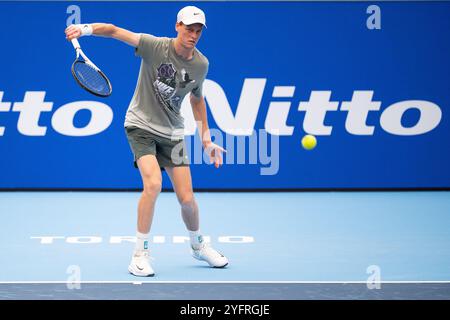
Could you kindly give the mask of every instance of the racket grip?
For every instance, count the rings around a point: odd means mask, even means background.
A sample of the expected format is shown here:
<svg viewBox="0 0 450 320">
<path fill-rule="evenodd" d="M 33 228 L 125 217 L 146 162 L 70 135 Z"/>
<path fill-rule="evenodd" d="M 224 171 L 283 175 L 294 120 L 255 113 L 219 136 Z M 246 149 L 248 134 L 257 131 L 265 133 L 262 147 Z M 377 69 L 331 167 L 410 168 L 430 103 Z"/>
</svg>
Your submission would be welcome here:
<svg viewBox="0 0 450 320">
<path fill-rule="evenodd" d="M 73 45 L 76 50 L 79 49 L 80 49 L 80 45 L 77 39 L 75 38 L 71 40 L 71 41 Z"/>
</svg>

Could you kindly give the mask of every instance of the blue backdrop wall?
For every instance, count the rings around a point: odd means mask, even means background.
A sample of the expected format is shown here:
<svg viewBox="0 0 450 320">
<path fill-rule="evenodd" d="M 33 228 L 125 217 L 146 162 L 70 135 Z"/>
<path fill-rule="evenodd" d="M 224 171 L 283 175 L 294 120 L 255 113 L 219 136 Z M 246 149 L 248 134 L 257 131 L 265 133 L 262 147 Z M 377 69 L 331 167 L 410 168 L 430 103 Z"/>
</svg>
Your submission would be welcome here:
<svg viewBox="0 0 450 320">
<path fill-rule="evenodd" d="M 206 12 L 208 25 L 198 47 L 211 61 L 208 78 L 204 85 L 204 94 L 207 102 L 210 127 L 218 129 L 212 133 L 228 150 L 224 166 L 218 170 L 203 161 L 199 153 L 194 123 L 187 101 L 183 104 L 194 186 L 203 189 L 338 188 L 450 188 L 449 114 L 450 90 L 450 2 L 401 2 L 395 3 L 337 2 L 203 2 L 197 4 Z M 108 98 L 97 98 L 79 88 L 69 72 L 74 56 L 73 46 L 65 40 L 64 30 L 74 13 L 73 4 L 80 9 L 81 22 L 108 22 L 136 32 L 173 37 L 176 13 L 187 2 L 0 2 L 0 56 L 2 63 L 0 73 L 0 188 L 139 188 L 141 184 L 123 129 L 124 116 L 136 84 L 140 61 L 131 47 L 110 39 L 87 36 L 79 40 L 83 49 L 111 78 L 114 93 Z M 319 145 L 312 151 L 303 150 L 300 141 L 307 132 L 316 135 Z M 163 187 L 170 187 L 168 179 L 164 177 Z"/>
</svg>

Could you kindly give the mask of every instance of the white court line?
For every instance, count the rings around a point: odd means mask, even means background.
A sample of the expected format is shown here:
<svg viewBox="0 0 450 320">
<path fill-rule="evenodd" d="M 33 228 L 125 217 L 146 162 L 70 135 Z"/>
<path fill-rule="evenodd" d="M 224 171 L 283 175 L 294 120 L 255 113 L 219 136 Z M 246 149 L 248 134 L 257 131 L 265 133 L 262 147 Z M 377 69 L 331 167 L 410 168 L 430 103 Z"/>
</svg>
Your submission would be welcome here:
<svg viewBox="0 0 450 320">
<path fill-rule="evenodd" d="M 0 281 L 0 284 L 76 284 L 142 284 L 146 283 L 165 284 L 367 284 L 367 281 L 150 281 L 108 281 L 91 281 L 86 281 Z M 389 281 L 369 282 L 372 284 L 450 284 L 450 280 L 436 281 Z"/>
</svg>

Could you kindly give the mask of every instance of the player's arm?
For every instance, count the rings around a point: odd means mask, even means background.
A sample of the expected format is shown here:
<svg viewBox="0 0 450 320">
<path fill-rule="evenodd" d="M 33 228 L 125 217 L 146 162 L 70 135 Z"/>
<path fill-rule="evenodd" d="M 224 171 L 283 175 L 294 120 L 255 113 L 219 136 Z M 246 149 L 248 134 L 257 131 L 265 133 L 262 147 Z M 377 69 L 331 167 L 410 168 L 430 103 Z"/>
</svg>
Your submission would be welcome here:
<svg viewBox="0 0 450 320">
<path fill-rule="evenodd" d="M 205 101 L 203 96 L 197 97 L 191 93 L 190 97 L 190 101 L 195 121 L 197 122 L 199 135 L 202 142 L 203 146 L 210 153 L 210 157 L 214 164 L 217 169 L 222 163 L 222 152 L 226 152 L 226 150 L 212 142 L 207 118 L 206 105 Z"/>
<path fill-rule="evenodd" d="M 190 94 L 190 101 L 195 121 L 197 121 L 200 138 L 204 147 L 211 142 L 211 138 L 208 124 L 206 108 L 206 104 L 203 96 L 197 98 L 194 94 Z"/>
<path fill-rule="evenodd" d="M 136 33 L 130 31 L 116 26 L 112 24 L 104 23 L 91 23 L 93 24 L 71 25 L 65 29 L 66 39 L 70 41 L 75 38 L 85 35 L 92 35 L 113 38 L 121 41 L 131 46 L 136 47 L 138 46 L 140 38 L 140 34 Z"/>
</svg>

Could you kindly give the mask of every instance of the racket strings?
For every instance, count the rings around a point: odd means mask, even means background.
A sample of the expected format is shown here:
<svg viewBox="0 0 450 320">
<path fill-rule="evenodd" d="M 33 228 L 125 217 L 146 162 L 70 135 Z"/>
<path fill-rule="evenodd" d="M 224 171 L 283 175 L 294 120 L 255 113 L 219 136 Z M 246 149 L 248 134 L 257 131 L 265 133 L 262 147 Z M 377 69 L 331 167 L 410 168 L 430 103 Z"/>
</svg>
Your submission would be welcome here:
<svg viewBox="0 0 450 320">
<path fill-rule="evenodd" d="M 77 61 L 73 66 L 75 75 L 80 83 L 88 89 L 100 95 L 105 96 L 110 95 L 111 89 L 108 80 L 98 71 L 93 67 L 86 63 L 81 61 Z"/>
</svg>

